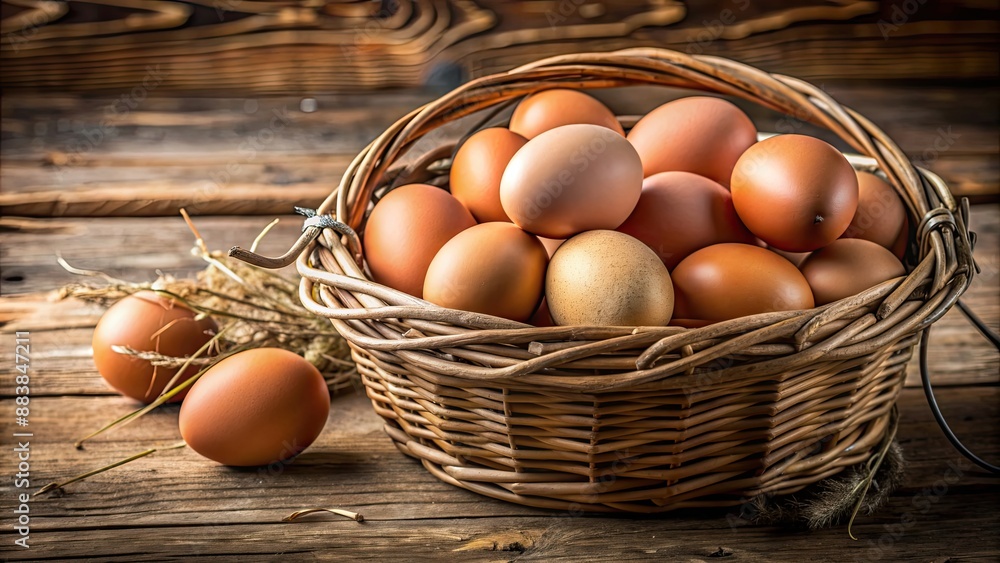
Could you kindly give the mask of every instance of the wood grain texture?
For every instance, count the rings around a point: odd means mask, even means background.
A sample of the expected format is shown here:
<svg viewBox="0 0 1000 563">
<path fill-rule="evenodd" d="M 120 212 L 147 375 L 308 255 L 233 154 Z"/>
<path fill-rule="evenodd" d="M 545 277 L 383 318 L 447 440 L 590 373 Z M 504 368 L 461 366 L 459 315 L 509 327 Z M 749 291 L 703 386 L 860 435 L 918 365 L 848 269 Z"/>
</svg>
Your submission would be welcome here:
<svg viewBox="0 0 1000 563">
<path fill-rule="evenodd" d="M 60 96 L 4 96 L 2 104 L 3 153 L 0 157 L 0 214 L 27 216 L 90 216 L 175 215 L 182 205 L 194 214 L 285 214 L 295 205 L 315 206 L 331 191 L 354 156 L 397 118 L 433 98 L 430 94 L 412 91 L 390 95 L 319 97 L 316 112 L 302 112 L 299 98 L 201 99 L 149 99 L 140 107 L 110 121 L 105 112 L 110 100 Z M 874 87 L 852 83 L 836 83 L 824 86 L 830 95 L 875 121 L 918 163 L 939 173 L 957 194 L 979 202 L 1000 201 L 1000 147 L 995 132 L 1000 123 L 1000 92 L 990 87 Z M 641 114 L 682 93 L 668 89 L 632 88 L 594 92 L 620 114 Z M 741 104 L 762 130 L 814 134 L 834 142 L 833 137 L 817 128 L 748 104 Z M 476 120 L 469 119 L 434 133 L 412 150 L 412 157 L 440 142 L 460 137 Z"/>
<path fill-rule="evenodd" d="M 734 57 L 769 70 L 810 78 L 980 78 L 996 76 L 996 8 L 972 3 L 950 6 L 850 0 L 842 2 L 803 1 L 792 7 L 777 1 L 726 0 L 709 3 L 647 0 L 609 1 L 539 0 L 523 2 L 436 0 L 397 0 L 393 2 L 258 2 L 235 0 L 148 3 L 120 0 L 111 2 L 52 3 L 63 8 L 32 17 L 21 11 L 4 19 L 5 89 L 38 91 L 51 88 L 96 92 L 131 90 L 157 72 L 156 92 L 208 93 L 214 95 L 237 92 L 310 94 L 448 83 L 462 76 L 480 76 L 550 55 L 651 45 Z M 798 48 L 778 51 L 773 46 L 795 41 Z"/>
<path fill-rule="evenodd" d="M 908 389 L 902 397 L 900 438 L 909 462 L 905 485 L 878 515 L 859 518 L 854 530 L 861 542 L 850 541 L 843 527 L 811 533 L 747 525 L 736 509 L 680 512 L 657 518 L 599 518 L 533 509 L 487 499 L 437 481 L 414 461 L 395 451 L 363 395 L 349 395 L 334 400 L 327 428 L 315 445 L 289 465 L 243 471 L 220 467 L 188 450 L 163 452 L 66 488 L 67 495 L 38 497 L 32 504 L 32 559 L 89 557 L 112 561 L 206 558 L 266 560 L 283 556 L 375 560 L 433 557 L 449 560 L 604 560 L 609 556 L 648 559 L 709 560 L 720 547 L 745 561 L 801 561 L 804 554 L 839 553 L 841 560 L 943 560 L 949 557 L 987 557 L 998 548 L 996 537 L 983 534 L 1000 523 L 994 507 L 1000 496 L 991 481 L 962 462 L 938 431 L 918 389 Z M 177 407 L 164 408 L 77 451 L 70 444 L 82 432 L 133 406 L 122 397 L 41 397 L 33 403 L 32 484 L 38 486 L 148 448 L 177 441 Z M 958 387 L 939 391 L 942 408 L 953 417 L 956 431 L 981 454 L 995 459 L 1000 453 L 997 387 Z M 318 515 L 290 525 L 279 520 L 293 510 L 316 506 L 338 507 L 363 512 L 366 523 Z M 38 379 L 45 382 L 46 360 L 38 360 Z M 6 482 L 0 494 L 10 499 L 11 487 Z M 952 476 L 953 466 L 963 473 L 956 481 Z M 12 401 L 4 399 L 0 408 L 8 409 Z"/>
</svg>

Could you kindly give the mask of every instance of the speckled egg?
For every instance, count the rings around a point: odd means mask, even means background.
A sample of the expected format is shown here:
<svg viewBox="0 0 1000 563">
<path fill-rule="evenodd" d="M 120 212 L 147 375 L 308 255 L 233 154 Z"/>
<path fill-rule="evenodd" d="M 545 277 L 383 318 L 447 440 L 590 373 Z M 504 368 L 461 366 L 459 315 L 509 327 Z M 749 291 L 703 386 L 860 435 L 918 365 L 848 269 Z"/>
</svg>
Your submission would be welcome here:
<svg viewBox="0 0 1000 563">
<path fill-rule="evenodd" d="M 660 326 L 669 323 L 674 307 L 674 293 L 669 273 L 657 255 L 642 242 L 624 233 L 606 230 L 587 231 L 566 241 L 557 249 L 550 262 L 546 275 L 545 296 L 552 318 L 558 325 L 621 326 Z"/>
</svg>

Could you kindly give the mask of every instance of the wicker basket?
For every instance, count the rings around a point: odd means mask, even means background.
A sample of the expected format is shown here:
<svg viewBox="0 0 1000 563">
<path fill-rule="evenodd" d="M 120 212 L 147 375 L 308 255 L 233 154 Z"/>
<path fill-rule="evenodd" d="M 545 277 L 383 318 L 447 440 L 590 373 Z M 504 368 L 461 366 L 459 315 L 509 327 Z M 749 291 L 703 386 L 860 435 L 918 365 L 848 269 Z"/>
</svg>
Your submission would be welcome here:
<svg viewBox="0 0 1000 563">
<path fill-rule="evenodd" d="M 662 512 L 680 507 L 732 506 L 760 493 L 788 494 L 868 459 L 885 438 L 909 357 L 922 329 L 942 316 L 966 289 L 974 272 L 966 205 L 958 205 L 939 177 L 914 167 L 895 144 L 873 124 L 813 86 L 793 78 L 774 75 L 728 60 L 655 49 L 634 49 L 620 52 L 560 56 L 471 82 L 398 120 L 359 155 L 319 212 L 333 217 L 316 217 L 296 248 L 302 302 L 314 313 L 329 318 L 351 346 L 370 400 L 399 449 L 417 459 L 440 480 L 492 497 L 532 506 L 583 511 Z M 810 310 L 761 314 L 694 329 L 671 327 L 533 327 L 485 315 L 444 309 L 370 281 L 364 270 L 358 237 L 373 198 L 402 183 L 444 179 L 453 145 L 441 146 L 406 168 L 392 167 L 418 139 L 447 123 L 547 88 L 602 88 L 655 84 L 706 91 L 742 98 L 829 129 L 864 156 L 852 158 L 855 167 L 881 170 L 902 196 L 911 219 L 910 273 L 845 300 Z"/>
</svg>

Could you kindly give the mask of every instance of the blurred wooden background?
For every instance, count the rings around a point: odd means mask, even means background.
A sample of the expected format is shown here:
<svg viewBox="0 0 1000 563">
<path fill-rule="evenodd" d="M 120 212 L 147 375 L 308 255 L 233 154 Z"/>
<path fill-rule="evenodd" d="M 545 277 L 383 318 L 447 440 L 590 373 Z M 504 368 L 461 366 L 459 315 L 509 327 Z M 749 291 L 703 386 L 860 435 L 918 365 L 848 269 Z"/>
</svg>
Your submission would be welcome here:
<svg viewBox="0 0 1000 563">
<path fill-rule="evenodd" d="M 463 79 L 501 71 L 552 54 L 650 45 L 732 57 L 768 70 L 817 81 L 836 79 L 919 79 L 962 80 L 995 79 L 997 72 L 997 2 L 989 0 L 801 0 L 715 0 L 707 2 L 664 0 L 536 0 L 517 2 L 494 0 L 197 0 L 184 1 L 102 0 L 3 0 L 2 14 L 3 91 L 117 92 L 148 80 L 149 66 L 161 73 L 157 94 L 229 96 L 292 94 L 312 95 L 392 87 L 451 86 Z"/>
</svg>

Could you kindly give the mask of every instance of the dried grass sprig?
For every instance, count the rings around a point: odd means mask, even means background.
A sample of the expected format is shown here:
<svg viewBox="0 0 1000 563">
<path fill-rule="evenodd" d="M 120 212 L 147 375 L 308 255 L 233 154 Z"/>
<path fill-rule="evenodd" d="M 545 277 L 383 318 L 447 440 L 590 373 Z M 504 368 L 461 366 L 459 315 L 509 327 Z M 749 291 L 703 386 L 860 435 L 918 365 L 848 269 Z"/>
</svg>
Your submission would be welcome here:
<svg viewBox="0 0 1000 563">
<path fill-rule="evenodd" d="M 152 282 L 134 283 L 119 279 L 102 272 L 77 268 L 59 256 L 59 264 L 68 271 L 77 275 L 102 280 L 100 284 L 74 283 L 61 288 L 55 295 L 56 299 L 76 298 L 108 306 L 128 295 L 144 290 L 151 290 L 179 302 L 200 314 L 211 316 L 227 331 L 217 343 L 223 353 L 239 348 L 280 347 L 301 355 L 320 370 L 332 392 L 354 386 L 357 373 L 347 345 L 327 320 L 310 314 L 299 302 L 297 283 L 275 272 L 258 268 L 229 257 L 224 251 L 210 251 L 190 217 L 182 210 L 182 216 L 196 238 L 191 252 L 206 261 L 207 265 L 194 279 L 178 279 L 164 274 Z M 154 353 L 123 349 L 117 351 L 167 367 L 177 367 L 189 358 L 174 358 Z M 268 224 L 255 239 L 252 248 L 256 248 L 278 221 Z M 202 357 L 193 363 L 199 365 L 209 365 L 217 360 Z"/>
<path fill-rule="evenodd" d="M 126 458 L 94 470 L 89 471 L 71 478 L 61 483 L 53 482 L 47 484 L 31 495 L 36 496 L 42 494 L 61 490 L 66 486 L 104 472 L 126 464 L 159 451 L 164 451 L 183 448 L 187 445 L 183 441 L 169 446 L 158 448 L 150 448 L 144 451 Z"/>
<path fill-rule="evenodd" d="M 291 522 L 307 515 L 323 512 L 330 513 L 352 519 L 359 523 L 364 522 L 364 516 L 360 513 L 341 509 L 331 508 L 311 508 L 297 511 L 292 513 L 287 516 L 282 518 L 282 522 Z"/>
</svg>

